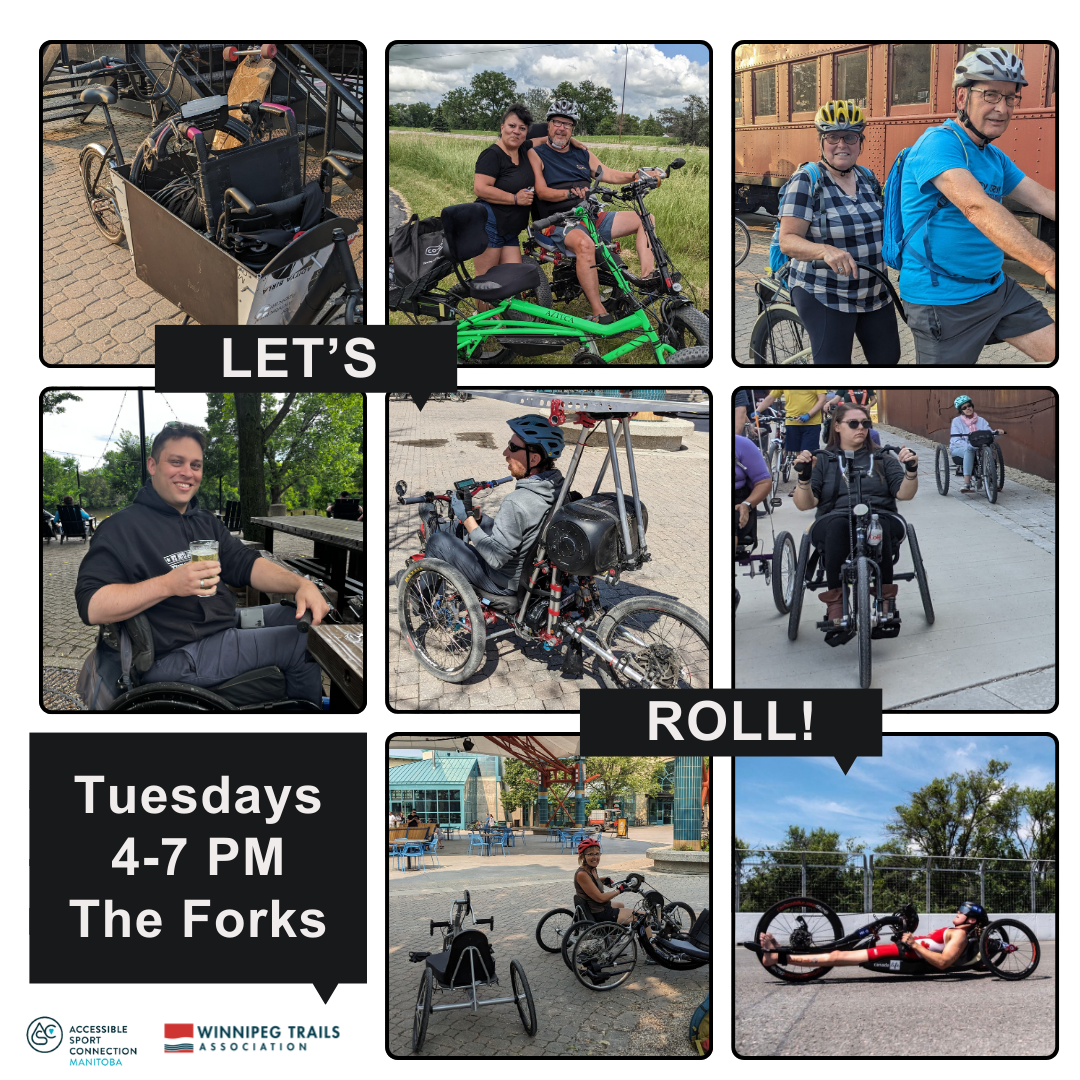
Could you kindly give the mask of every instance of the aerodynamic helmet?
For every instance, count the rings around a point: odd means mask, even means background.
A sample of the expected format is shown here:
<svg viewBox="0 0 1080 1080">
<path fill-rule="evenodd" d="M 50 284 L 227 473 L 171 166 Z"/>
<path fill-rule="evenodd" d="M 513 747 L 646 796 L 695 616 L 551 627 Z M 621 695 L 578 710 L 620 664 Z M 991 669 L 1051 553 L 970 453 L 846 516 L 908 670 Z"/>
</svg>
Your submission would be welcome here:
<svg viewBox="0 0 1080 1080">
<path fill-rule="evenodd" d="M 815 127 L 820 134 L 837 131 L 850 131 L 861 134 L 866 124 L 866 116 L 861 108 L 853 99 L 829 101 L 821 106 L 815 116 Z"/>
<path fill-rule="evenodd" d="M 965 404 L 973 404 L 972 399 L 966 395 L 962 395 L 954 399 L 954 407 L 959 412 Z"/>
<path fill-rule="evenodd" d="M 984 907 L 976 902 L 964 902 L 957 908 L 957 913 L 971 916 L 979 927 L 983 927 L 987 926 L 989 922 L 989 918 Z"/>
<path fill-rule="evenodd" d="M 955 66 L 952 90 L 978 82 L 1004 81 L 1012 82 L 1020 86 L 1028 85 L 1025 75 L 1023 63 L 1016 55 L 1001 48 L 989 48 L 983 47 L 966 54 Z"/>
<path fill-rule="evenodd" d="M 576 124 L 580 118 L 575 103 L 567 99 L 557 99 L 552 102 L 548 109 L 546 119 L 550 120 L 557 115 L 571 120 Z"/>
<path fill-rule="evenodd" d="M 553 425 L 543 416 L 536 414 L 526 414 L 507 421 L 508 425 L 527 447 L 539 447 L 549 459 L 556 460 L 562 452 L 565 440 L 561 430 Z"/>
</svg>

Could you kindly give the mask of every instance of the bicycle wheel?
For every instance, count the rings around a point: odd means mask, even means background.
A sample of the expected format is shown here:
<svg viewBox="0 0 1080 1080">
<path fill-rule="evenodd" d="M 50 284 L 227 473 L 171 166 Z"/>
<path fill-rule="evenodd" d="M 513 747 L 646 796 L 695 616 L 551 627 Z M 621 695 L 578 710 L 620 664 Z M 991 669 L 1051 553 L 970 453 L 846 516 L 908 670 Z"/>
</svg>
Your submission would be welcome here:
<svg viewBox="0 0 1080 1080">
<path fill-rule="evenodd" d="M 771 582 L 774 604 L 781 615 L 788 614 L 791 610 L 797 566 L 797 559 L 793 537 L 787 531 L 783 531 L 776 537 L 772 555 Z"/>
<path fill-rule="evenodd" d="M 421 980 L 415 1005 L 412 1041 L 412 1049 L 413 1053 L 419 1053 L 422 1048 L 426 1035 L 428 1023 L 431 1012 L 431 1003 L 433 984 L 433 977 L 432 970 L 425 965 Z"/>
<path fill-rule="evenodd" d="M 637 961 L 637 949 L 634 934 L 630 926 L 607 922 L 592 925 L 580 935 L 575 943 L 571 959 L 571 968 L 579 982 L 588 989 L 599 991 L 611 990 L 622 984 L 631 974 Z"/>
<path fill-rule="evenodd" d="M 705 314 L 691 305 L 685 305 L 672 312 L 666 335 L 661 332 L 661 338 L 674 346 L 678 350 L 684 350 L 697 346 L 708 348 L 710 341 L 710 320 Z"/>
<path fill-rule="evenodd" d="M 859 649 L 859 665 L 860 685 L 861 689 L 869 689 L 872 679 L 871 648 L 872 612 L 870 590 L 870 569 L 868 560 L 863 556 L 859 556 L 856 568 L 856 613 Z"/>
<path fill-rule="evenodd" d="M 764 913 L 755 930 L 754 942 L 759 944 L 762 933 L 770 933 L 782 949 L 807 949 L 839 940 L 844 935 L 841 920 L 828 905 L 809 897 L 794 897 L 780 902 Z M 778 964 L 765 966 L 765 970 L 775 977 L 785 981 L 800 983 L 820 978 L 832 968 L 822 967 L 805 969 Z"/>
<path fill-rule="evenodd" d="M 711 359 L 711 349 L 706 346 L 692 346 L 679 349 L 674 353 L 670 353 L 665 356 L 663 362 L 664 366 L 703 366 L 709 363 Z"/>
<path fill-rule="evenodd" d="M 811 550 L 811 542 L 809 532 L 802 535 L 792 589 L 790 604 L 788 626 L 788 636 L 791 641 L 797 640 L 799 625 L 805 592 L 806 572 Z"/>
<path fill-rule="evenodd" d="M 1040 959 L 1039 943 L 1031 930 L 1021 921 L 1006 918 L 991 922 L 983 931 L 980 937 L 980 953 L 987 968 L 999 977 L 1008 980 L 1019 980 L 1027 977 L 1035 971 Z"/>
<path fill-rule="evenodd" d="M 790 452 L 786 452 L 781 465 L 781 475 L 784 482 L 789 482 L 790 478 L 793 461 L 793 456 Z"/>
<path fill-rule="evenodd" d="M 522 967 L 515 958 L 510 965 L 512 991 L 520 1018 L 526 1033 L 531 1036 L 537 1032 L 537 1015 L 529 984 Z"/>
<path fill-rule="evenodd" d="M 997 485 L 999 492 L 1003 488 L 1005 480 L 1005 465 L 1002 452 L 1000 447 L 996 442 L 991 445 L 997 465 Z"/>
<path fill-rule="evenodd" d="M 560 952 L 563 938 L 567 929 L 574 920 L 574 912 L 565 908 L 556 908 L 546 913 L 537 924 L 535 936 L 538 944 L 543 950 L 552 953 Z"/>
<path fill-rule="evenodd" d="M 947 446 L 937 445 L 935 453 L 935 476 L 937 488 L 940 495 L 944 496 L 948 494 L 952 473 L 952 464 L 950 452 Z"/>
<path fill-rule="evenodd" d="M 80 171 L 84 194 L 94 224 L 110 243 L 118 245 L 124 237 L 124 230 L 112 184 L 111 152 L 104 157 L 91 147 L 86 147 L 80 155 Z"/>
<path fill-rule="evenodd" d="M 405 570 L 398 588 L 397 604 L 400 628 L 418 661 L 440 680 L 459 684 L 474 674 L 484 661 L 487 628 L 480 603 L 473 588 L 457 569 L 437 559 L 426 558 L 416 562 Z"/>
<path fill-rule="evenodd" d="M 932 626 L 936 618 L 928 586 L 928 582 L 919 544 L 914 528 L 911 524 L 907 524 L 906 528 L 910 551 L 925 616 L 928 624 Z"/>
<path fill-rule="evenodd" d="M 795 307 L 775 303 L 759 315 L 753 327 L 750 346 L 750 359 L 756 365 L 785 365 L 792 364 L 805 365 L 813 363 L 808 335 Z"/>
<path fill-rule="evenodd" d="M 596 924 L 591 920 L 576 920 L 567 927 L 564 933 L 560 951 L 563 960 L 567 967 L 572 969 L 572 953 L 578 939 L 584 931 Z"/>
<path fill-rule="evenodd" d="M 653 683 L 668 689 L 704 688 L 711 685 L 710 632 L 707 621 L 687 606 L 664 597 L 641 596 L 624 600 L 608 611 L 598 625 L 596 635 L 598 645 L 615 654 L 615 664 L 628 660 Z M 600 682 L 608 688 L 630 688 L 638 684 L 597 656 L 594 669 Z"/>
<path fill-rule="evenodd" d="M 751 235 L 746 225 L 738 217 L 734 217 L 734 228 L 733 232 L 734 240 L 734 266 L 738 267 L 747 257 L 751 249 L 752 244 Z"/>
<path fill-rule="evenodd" d="M 985 494 L 991 504 L 996 503 L 999 488 L 998 487 L 997 461 L 990 446 L 986 446 L 980 451 L 981 478 Z"/>
<path fill-rule="evenodd" d="M 503 365 L 508 364 L 515 355 L 510 348 L 502 346 L 495 337 L 483 341 L 469 356 L 464 349 L 458 348 L 458 364 Z M 459 282 L 447 290 L 447 298 L 459 312 L 453 317 L 463 319 L 478 313 L 476 302 L 468 292 L 468 286 Z"/>
</svg>

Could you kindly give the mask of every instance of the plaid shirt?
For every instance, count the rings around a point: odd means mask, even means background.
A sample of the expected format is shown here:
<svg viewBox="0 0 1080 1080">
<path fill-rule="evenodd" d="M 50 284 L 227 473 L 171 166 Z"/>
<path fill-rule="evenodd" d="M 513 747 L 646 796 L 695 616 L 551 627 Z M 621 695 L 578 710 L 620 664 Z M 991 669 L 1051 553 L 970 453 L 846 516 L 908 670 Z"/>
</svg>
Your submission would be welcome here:
<svg viewBox="0 0 1080 1080">
<path fill-rule="evenodd" d="M 815 243 L 824 243 L 848 252 L 855 261 L 871 266 L 884 273 L 886 268 L 881 254 L 884 212 L 881 197 L 876 195 L 868 179 L 856 170 L 856 195 L 848 196 L 826 170 L 819 165 L 822 174 L 816 214 L 813 203 L 811 178 L 805 171 L 799 170 L 790 181 L 779 211 L 781 217 L 792 216 L 811 221 L 806 238 Z M 812 263 L 792 259 L 788 286 L 801 286 L 825 306 L 849 313 L 876 310 L 891 302 L 888 292 L 876 279 L 862 272 L 854 279 L 839 276 L 828 270 L 813 270 Z"/>
</svg>

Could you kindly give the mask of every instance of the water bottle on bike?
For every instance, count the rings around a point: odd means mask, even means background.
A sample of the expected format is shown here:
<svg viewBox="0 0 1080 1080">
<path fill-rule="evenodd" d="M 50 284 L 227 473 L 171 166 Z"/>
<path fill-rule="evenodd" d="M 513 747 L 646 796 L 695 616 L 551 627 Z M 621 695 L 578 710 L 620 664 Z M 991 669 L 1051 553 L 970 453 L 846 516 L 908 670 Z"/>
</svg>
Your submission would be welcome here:
<svg viewBox="0 0 1080 1080">
<path fill-rule="evenodd" d="M 875 547 L 881 544 L 882 538 L 882 530 L 878 514 L 872 514 L 870 525 L 868 532 L 867 539 L 868 544 Z"/>
</svg>

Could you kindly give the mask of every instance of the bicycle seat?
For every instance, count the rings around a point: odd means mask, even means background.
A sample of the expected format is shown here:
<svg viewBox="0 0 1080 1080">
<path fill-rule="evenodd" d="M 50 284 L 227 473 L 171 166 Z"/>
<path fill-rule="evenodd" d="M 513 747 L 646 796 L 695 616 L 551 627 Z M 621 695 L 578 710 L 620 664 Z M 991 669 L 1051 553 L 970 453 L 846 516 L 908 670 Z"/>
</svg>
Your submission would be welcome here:
<svg viewBox="0 0 1080 1080">
<path fill-rule="evenodd" d="M 520 605 L 520 600 L 516 594 L 507 595 L 478 591 L 478 596 L 482 599 L 488 601 L 488 606 L 494 610 L 511 614 L 516 613 Z"/>
<path fill-rule="evenodd" d="M 96 105 L 114 105 L 118 99 L 116 93 L 112 88 L 101 85 L 89 86 L 80 92 L 80 102 Z"/>
<path fill-rule="evenodd" d="M 470 295 L 478 300 L 490 301 L 504 299 L 535 287 L 541 274 L 538 266 L 534 263 L 510 263 L 495 267 L 487 273 L 468 281 Z"/>
</svg>

